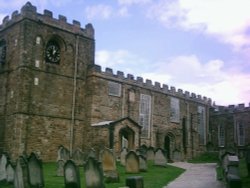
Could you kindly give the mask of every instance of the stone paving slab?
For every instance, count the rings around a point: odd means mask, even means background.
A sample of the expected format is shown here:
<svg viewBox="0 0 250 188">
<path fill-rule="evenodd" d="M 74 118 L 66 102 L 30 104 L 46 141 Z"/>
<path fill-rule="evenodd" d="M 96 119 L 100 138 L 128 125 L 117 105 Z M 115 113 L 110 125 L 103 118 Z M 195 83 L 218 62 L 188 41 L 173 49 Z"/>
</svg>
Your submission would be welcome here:
<svg viewBox="0 0 250 188">
<path fill-rule="evenodd" d="M 183 174 L 163 188 L 185 188 L 183 187 L 190 188 L 224 188 L 226 187 L 224 183 L 216 179 L 216 164 L 214 163 L 209 163 L 195 164 L 184 162 L 175 162 L 177 163 L 168 164 L 171 165 L 176 166 L 187 170 L 183 173 Z"/>
</svg>

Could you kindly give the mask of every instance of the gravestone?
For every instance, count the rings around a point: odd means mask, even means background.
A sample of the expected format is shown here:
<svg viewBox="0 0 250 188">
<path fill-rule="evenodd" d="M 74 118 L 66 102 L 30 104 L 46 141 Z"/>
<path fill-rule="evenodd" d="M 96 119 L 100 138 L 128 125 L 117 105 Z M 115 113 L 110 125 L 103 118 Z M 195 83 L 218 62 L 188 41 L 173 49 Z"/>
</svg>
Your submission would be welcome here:
<svg viewBox="0 0 250 188">
<path fill-rule="evenodd" d="M 165 154 L 164 156 L 164 152 L 161 148 L 157 148 L 159 149 L 156 149 L 155 155 L 154 162 L 155 165 L 160 166 L 166 167 L 167 161 Z"/>
<path fill-rule="evenodd" d="M 145 158 L 147 154 L 147 150 L 149 148 L 145 145 L 141 145 L 143 146 L 140 146 L 139 150 L 139 154 L 144 156 Z"/>
<path fill-rule="evenodd" d="M 107 148 L 103 149 L 100 154 L 100 159 L 102 163 L 103 173 L 104 173 L 105 181 L 109 183 L 112 182 L 119 182 L 119 176 L 116 167 L 116 159 L 114 155 L 113 151 Z"/>
<path fill-rule="evenodd" d="M 146 172 L 147 170 L 147 160 L 145 156 L 141 155 L 139 155 L 139 168 L 141 172 Z"/>
<path fill-rule="evenodd" d="M 6 179 L 7 183 L 12 184 L 14 181 L 14 169 L 13 165 L 9 162 L 8 161 L 6 168 Z"/>
<path fill-rule="evenodd" d="M 3 153 L 0 159 L 0 182 L 2 182 L 6 181 L 6 170 L 7 160 L 7 156 L 4 154 Z"/>
<path fill-rule="evenodd" d="M 126 186 L 128 186 L 130 188 L 144 188 L 143 177 L 141 176 L 130 176 L 132 177 L 127 177 L 126 180 Z"/>
<path fill-rule="evenodd" d="M 84 162 L 84 154 L 80 149 L 76 149 L 73 154 L 73 159 L 76 165 L 82 166 Z"/>
<path fill-rule="evenodd" d="M 86 188 L 105 188 L 103 174 L 103 170 L 101 166 L 100 162 L 99 162 L 93 157 L 89 157 L 86 162 L 84 166 L 85 176 L 85 178 Z"/>
<path fill-rule="evenodd" d="M 57 176 L 64 176 L 64 167 L 65 161 L 63 160 L 58 160 L 57 163 Z"/>
<path fill-rule="evenodd" d="M 154 147 L 153 149 L 153 147 L 149 147 L 147 150 L 147 160 L 149 160 L 153 161 L 155 157 Z"/>
<path fill-rule="evenodd" d="M 176 150 L 173 151 L 173 160 L 176 161 L 181 161 L 181 152 L 180 151 L 176 149 Z"/>
<path fill-rule="evenodd" d="M 124 147 L 121 152 L 120 157 L 120 161 L 121 165 L 125 166 L 126 162 L 126 156 L 128 152 L 127 148 Z"/>
<path fill-rule="evenodd" d="M 95 159 L 97 159 L 96 151 L 95 151 L 92 147 L 88 153 L 88 158 L 91 157 Z"/>
<path fill-rule="evenodd" d="M 22 156 L 21 156 L 17 159 L 16 166 L 14 176 L 14 187 L 17 188 L 30 188 L 28 181 L 28 170 L 27 163 L 26 159 Z"/>
<path fill-rule="evenodd" d="M 70 153 L 68 149 L 63 146 L 59 146 L 58 153 L 57 161 L 62 160 L 66 161 L 70 159 Z"/>
<path fill-rule="evenodd" d="M 250 177 L 250 148 L 247 148 L 246 153 L 246 159 L 245 157 L 246 161 L 246 164 L 248 173 L 248 177 Z"/>
<path fill-rule="evenodd" d="M 139 158 L 137 154 L 133 151 L 129 151 L 126 156 L 126 163 L 125 167 L 126 169 L 126 173 L 139 173 Z"/>
<path fill-rule="evenodd" d="M 43 172 L 42 161 L 39 159 L 38 158 L 35 153 L 31 153 L 31 154 L 28 159 L 28 177 L 29 183 L 31 187 L 44 187 L 44 179 Z"/>
<path fill-rule="evenodd" d="M 70 160 L 66 161 L 66 162 L 64 166 L 64 180 L 65 188 L 79 188 L 81 187 L 80 178 L 79 170 L 77 166 L 75 165 L 74 161 Z"/>
</svg>

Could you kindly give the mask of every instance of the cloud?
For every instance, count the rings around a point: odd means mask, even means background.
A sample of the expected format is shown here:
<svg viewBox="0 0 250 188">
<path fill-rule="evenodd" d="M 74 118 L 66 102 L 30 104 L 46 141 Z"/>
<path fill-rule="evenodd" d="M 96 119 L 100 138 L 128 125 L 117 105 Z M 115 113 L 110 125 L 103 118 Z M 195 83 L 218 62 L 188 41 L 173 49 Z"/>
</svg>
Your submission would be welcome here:
<svg viewBox="0 0 250 188">
<path fill-rule="evenodd" d="M 230 44 L 237 50 L 250 50 L 250 37 L 248 31 L 250 27 L 250 16 L 249 12 L 250 2 L 249 0 L 215 0 L 217 1 L 211 0 L 174 0 L 176 1 L 171 0 L 167 1 L 163 0 L 160 0 L 156 3 L 152 3 L 150 8 L 148 12 L 148 16 L 159 21 L 161 23 L 168 27 L 178 27 L 182 28 L 186 30 L 194 30 L 208 34 L 216 37 L 223 42 Z"/>
<path fill-rule="evenodd" d="M 151 0 L 118 0 L 118 4 L 125 6 L 130 6 L 136 4 L 146 4 L 153 1 Z"/>
<path fill-rule="evenodd" d="M 111 6 L 102 4 L 97 4 L 99 5 L 90 6 L 86 7 L 85 11 L 86 13 L 87 18 L 90 20 L 97 18 L 100 19 L 108 19 L 112 16 L 113 12 L 113 8 Z"/>
<path fill-rule="evenodd" d="M 209 60 L 211 61 L 203 62 L 195 55 L 185 55 L 172 57 L 160 62 L 153 64 L 148 62 L 144 59 L 128 51 L 124 50 L 110 51 L 106 50 L 102 50 L 96 52 L 96 63 L 102 66 L 103 68 L 110 67 L 117 70 L 121 70 L 134 75 L 136 77 L 138 76 L 143 77 L 144 80 L 149 79 L 153 82 L 160 82 L 161 84 L 165 84 L 176 87 L 176 88 L 202 95 L 210 98 L 218 104 L 221 105 L 225 105 L 243 103 L 250 100 L 250 90 L 247 86 L 250 82 L 250 75 L 245 74 L 236 69 L 231 68 L 227 69 L 226 63 L 219 59 Z"/>
</svg>

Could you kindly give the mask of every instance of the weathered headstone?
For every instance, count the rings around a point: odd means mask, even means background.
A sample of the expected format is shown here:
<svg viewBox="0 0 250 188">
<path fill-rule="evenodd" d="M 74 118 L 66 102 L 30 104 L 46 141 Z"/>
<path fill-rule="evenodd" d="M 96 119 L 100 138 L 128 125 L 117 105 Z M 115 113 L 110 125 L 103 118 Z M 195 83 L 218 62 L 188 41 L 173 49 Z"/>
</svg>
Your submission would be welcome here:
<svg viewBox="0 0 250 188">
<path fill-rule="evenodd" d="M 139 158 L 137 154 L 133 151 L 129 151 L 127 155 L 126 156 L 126 166 L 125 164 L 126 172 L 129 173 L 139 173 Z"/>
<path fill-rule="evenodd" d="M 157 148 L 159 149 L 156 149 L 155 155 L 154 164 L 158 166 L 163 166 L 165 167 L 167 163 L 167 160 L 165 154 L 164 156 L 164 152 L 161 148 Z"/>
<path fill-rule="evenodd" d="M 70 153 L 68 149 L 63 146 L 59 146 L 58 153 L 57 161 L 62 160 L 66 161 L 70 159 Z"/>
<path fill-rule="evenodd" d="M 14 181 L 14 169 L 13 165 L 9 162 L 8 161 L 6 168 L 6 179 L 7 183 L 12 184 Z"/>
<path fill-rule="evenodd" d="M 103 170 L 101 166 L 100 162 L 98 162 L 95 158 L 91 157 L 89 157 L 84 166 L 85 176 L 86 188 L 103 188 L 105 187 L 104 182 L 103 174 Z"/>
<path fill-rule="evenodd" d="M 149 147 L 147 150 L 147 160 L 149 160 L 153 161 L 155 157 L 154 147 L 153 149 L 153 147 Z"/>
<path fill-rule="evenodd" d="M 176 149 L 176 150 L 173 151 L 173 160 L 176 161 L 181 161 L 181 152 L 180 151 Z"/>
<path fill-rule="evenodd" d="M 100 157 L 102 164 L 103 171 L 104 173 L 105 181 L 109 183 L 112 182 L 119 182 L 119 176 L 116 167 L 116 159 L 114 155 L 113 151 L 107 148 L 101 151 L 100 156 Z"/>
<path fill-rule="evenodd" d="M 67 160 L 64 166 L 64 178 L 65 188 L 79 188 L 81 187 L 80 178 L 79 170 L 78 168 L 72 160 L 68 160 L 68 162 Z"/>
<path fill-rule="evenodd" d="M 16 166 L 14 176 L 14 187 L 17 188 L 30 188 L 28 181 L 28 170 L 27 163 L 26 159 L 22 156 L 21 156 L 17 159 Z"/>
<path fill-rule="evenodd" d="M 31 153 L 30 157 L 28 159 L 28 175 L 29 183 L 31 187 L 44 187 L 44 181 L 43 170 L 42 161 L 35 155 L 37 154 Z"/>
<path fill-rule="evenodd" d="M 76 165 L 81 165 L 79 166 L 83 165 L 84 161 L 84 154 L 80 149 L 76 149 L 73 154 L 73 159 Z"/>
<path fill-rule="evenodd" d="M 121 165 L 125 166 L 126 162 L 126 156 L 128 152 L 127 148 L 123 148 L 120 155 L 120 161 Z"/>
<path fill-rule="evenodd" d="M 64 176 L 64 167 L 65 161 L 63 160 L 58 160 L 57 163 L 57 176 Z"/>
<path fill-rule="evenodd" d="M 7 160 L 7 156 L 4 154 L 3 153 L 0 159 L 0 182 L 6 181 L 6 170 Z"/>
<path fill-rule="evenodd" d="M 141 155 L 139 155 L 139 168 L 141 172 L 146 172 L 147 170 L 147 160 L 145 156 Z"/>
<path fill-rule="evenodd" d="M 91 148 L 88 154 L 88 158 L 91 157 L 95 159 L 97 159 L 97 155 L 95 150 L 92 148 Z"/>
</svg>

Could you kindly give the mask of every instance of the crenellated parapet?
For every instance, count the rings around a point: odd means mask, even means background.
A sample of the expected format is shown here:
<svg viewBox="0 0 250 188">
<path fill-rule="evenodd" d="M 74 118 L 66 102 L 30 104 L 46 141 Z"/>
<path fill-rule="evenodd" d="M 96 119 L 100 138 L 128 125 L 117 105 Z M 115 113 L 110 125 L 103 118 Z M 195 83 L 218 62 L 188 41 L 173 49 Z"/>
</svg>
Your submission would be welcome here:
<svg viewBox="0 0 250 188">
<path fill-rule="evenodd" d="M 66 30 L 70 32 L 94 39 L 94 29 L 92 25 L 93 24 L 89 24 L 85 25 L 85 28 L 81 28 L 81 25 L 79 21 L 73 20 L 73 23 L 69 23 L 67 22 L 67 18 L 65 16 L 61 15 L 58 16 L 58 19 L 54 18 L 53 19 L 53 14 L 52 12 L 48 10 L 44 10 L 43 14 L 37 13 L 37 8 L 34 6 L 29 2 L 28 2 L 21 8 L 21 12 L 15 11 L 12 13 L 11 17 L 9 16 L 4 17 L 1 25 L 0 26 L 0 31 L 5 29 L 10 26 L 24 19 L 28 19 L 55 27 Z"/>
<path fill-rule="evenodd" d="M 92 65 L 94 66 L 90 68 L 90 74 L 93 74 L 104 77 L 111 80 L 123 83 L 125 82 L 125 83 L 138 86 L 139 87 L 163 93 L 172 96 L 185 99 L 194 101 L 205 104 L 209 105 L 213 104 L 211 99 L 204 96 L 198 95 L 194 93 L 190 93 L 189 91 L 184 91 L 181 89 L 177 89 L 173 86 L 169 86 L 165 84 L 162 84 L 158 82 L 154 82 L 154 83 L 149 79 L 145 79 L 145 80 L 141 77 L 136 77 L 132 74 L 128 74 L 126 75 L 121 71 L 117 71 L 116 75 L 111 68 L 105 68 L 105 71 L 102 71 L 102 67 L 98 65 Z"/>
<path fill-rule="evenodd" d="M 213 113 L 219 114 L 230 113 L 244 112 L 249 111 L 250 113 L 250 104 L 249 102 L 248 106 L 244 106 L 246 105 L 243 103 L 236 105 L 220 106 L 213 106 Z"/>
</svg>

